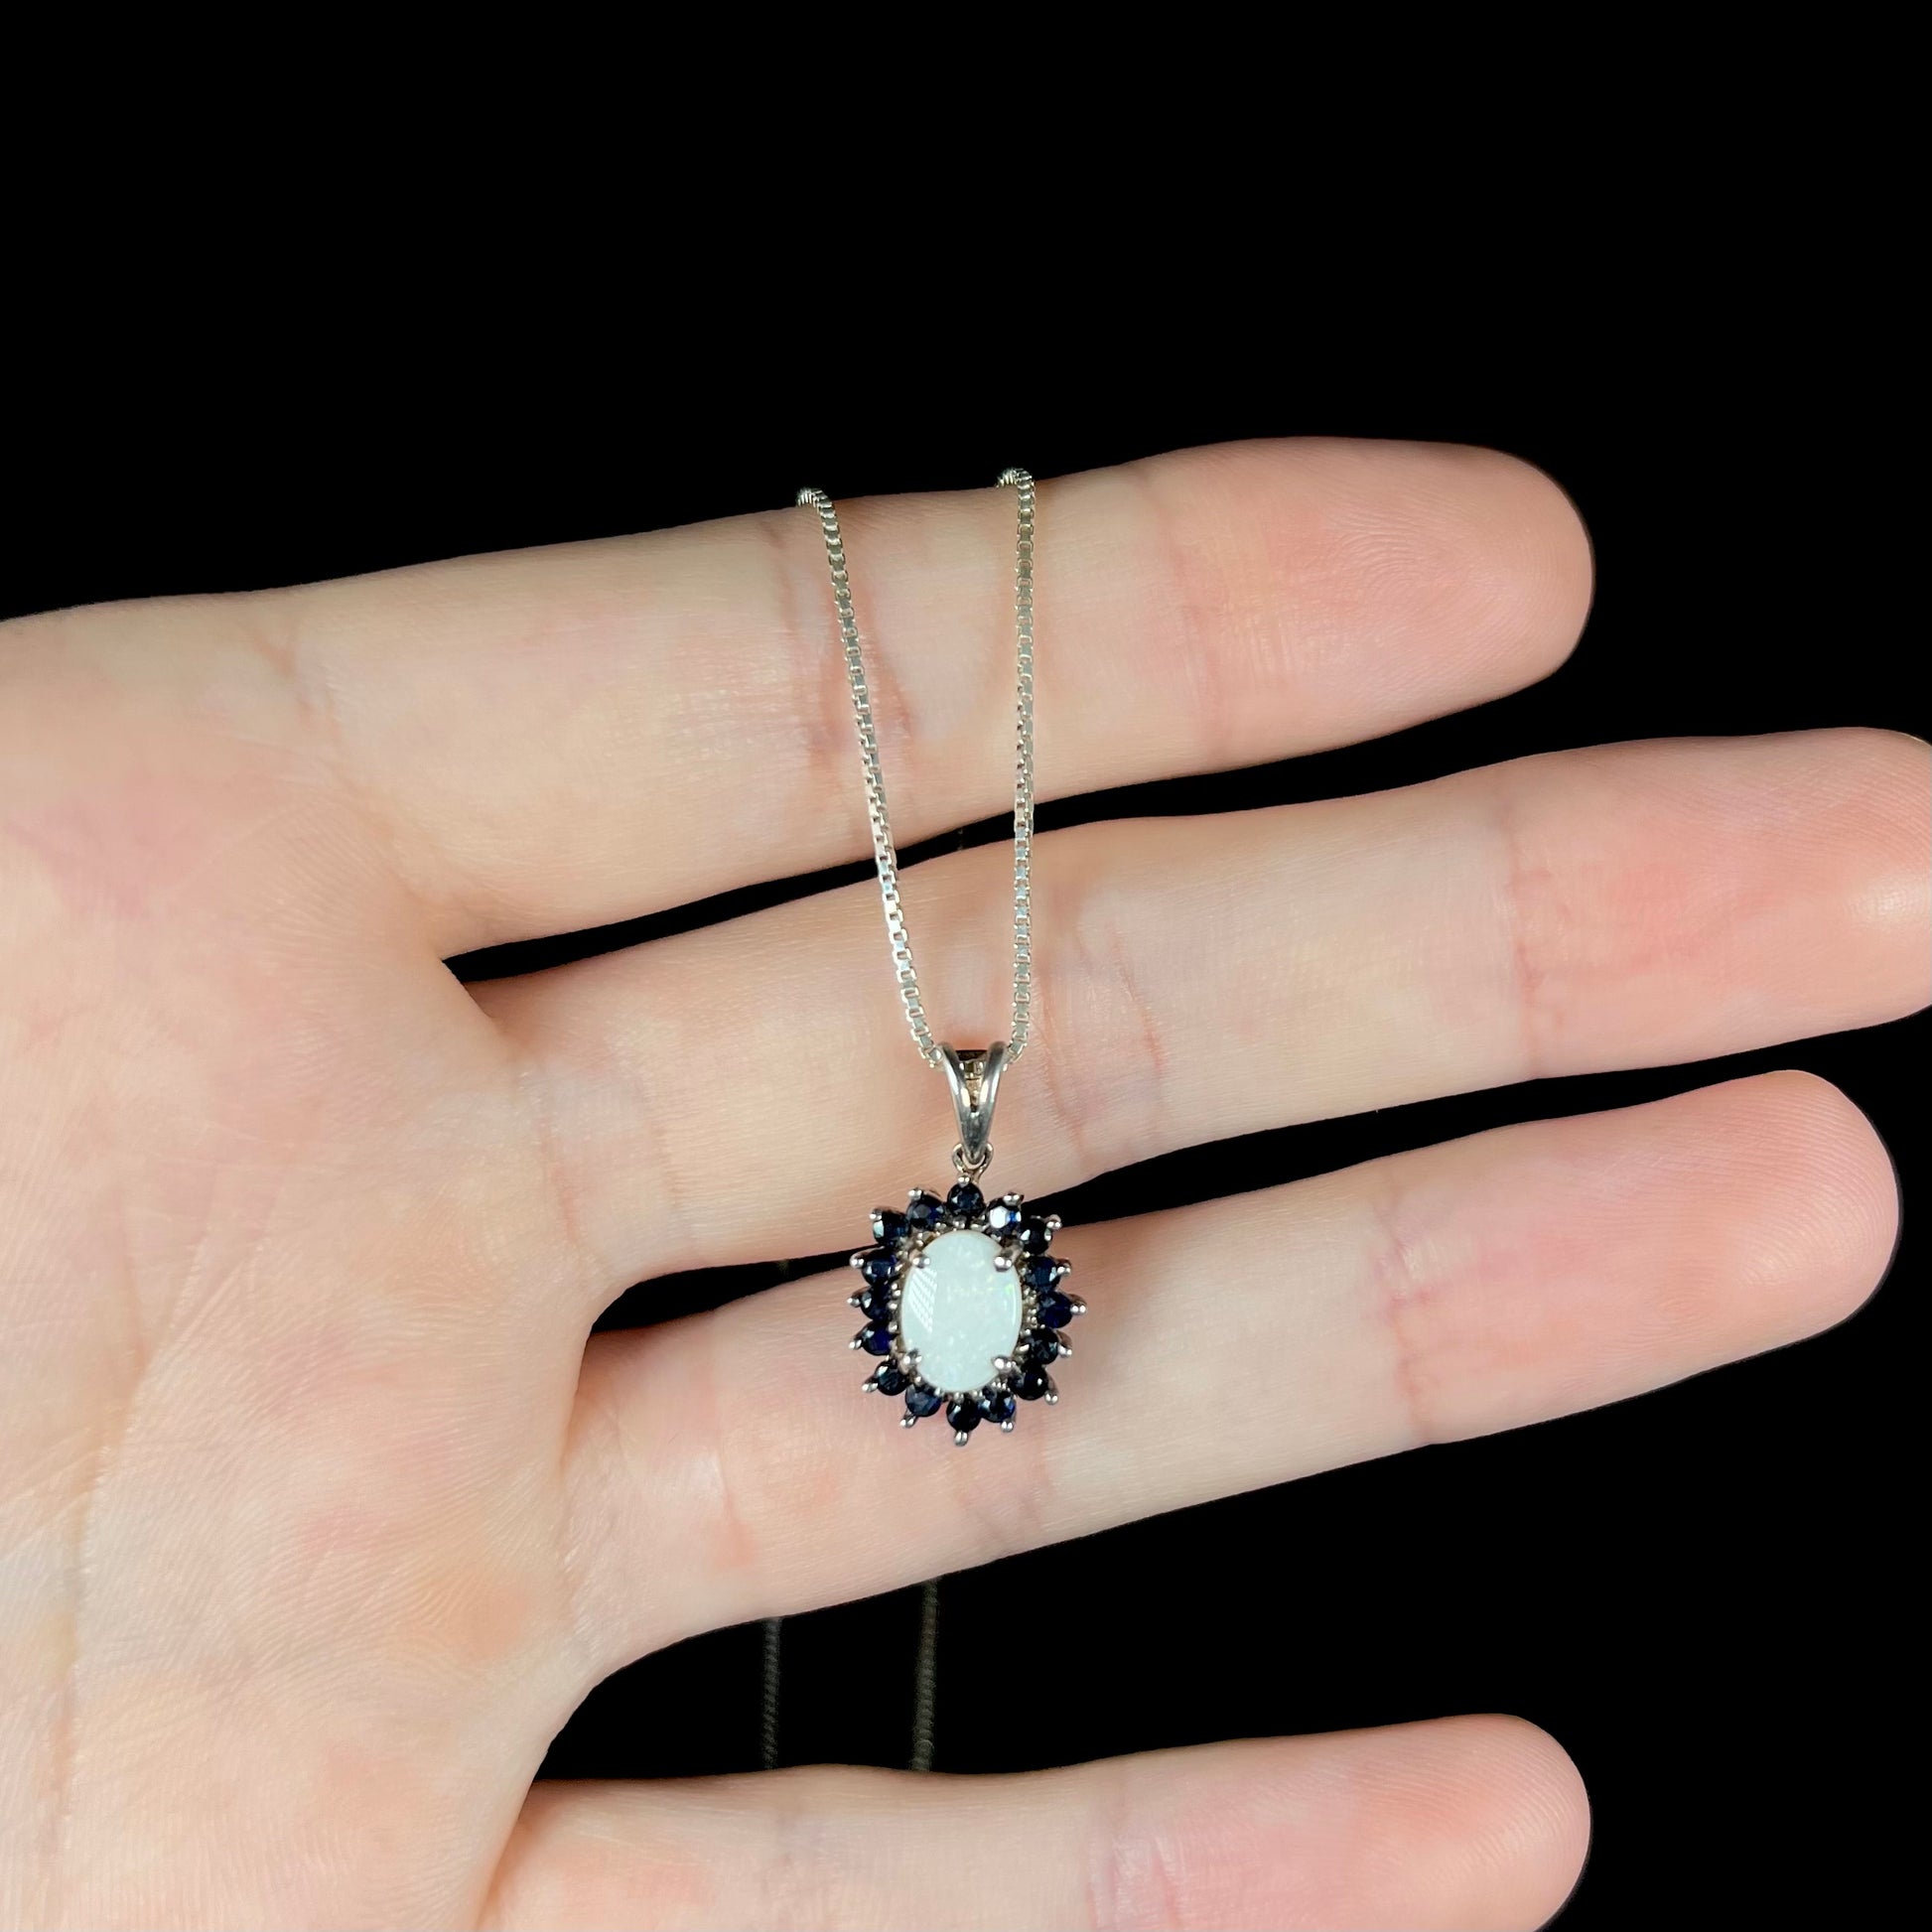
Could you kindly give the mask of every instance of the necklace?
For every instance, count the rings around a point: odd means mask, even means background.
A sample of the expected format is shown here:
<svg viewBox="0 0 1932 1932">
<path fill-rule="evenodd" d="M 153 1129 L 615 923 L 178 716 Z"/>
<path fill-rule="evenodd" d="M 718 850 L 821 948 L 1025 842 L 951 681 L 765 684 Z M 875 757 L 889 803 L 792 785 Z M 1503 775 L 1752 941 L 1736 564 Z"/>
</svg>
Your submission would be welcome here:
<svg viewBox="0 0 1932 1932">
<path fill-rule="evenodd" d="M 964 1051 L 934 1037 L 924 1010 L 910 943 L 845 549 L 834 503 L 816 488 L 799 491 L 798 504 L 815 512 L 821 527 L 857 730 L 874 852 L 894 969 L 908 1029 L 922 1059 L 945 1076 L 959 1133 L 951 1158 L 957 1178 L 943 1196 L 914 1186 L 903 1209 L 874 1209 L 871 1244 L 850 1257 L 864 1285 L 849 1301 L 866 1318 L 850 1346 L 880 1359 L 864 1387 L 883 1396 L 902 1398 L 904 1428 L 943 1410 L 957 1445 L 964 1447 L 983 1421 L 1013 1431 L 1019 1401 L 1058 1401 L 1049 1365 L 1070 1352 L 1062 1330 L 1085 1305 L 1064 1289 L 1071 1265 L 1049 1253 L 1061 1220 L 1030 1213 L 1018 1191 L 989 1198 L 982 1184 L 993 1159 L 992 1124 L 1002 1078 L 1024 1053 L 1031 1034 L 1032 976 L 1031 867 L 1034 808 L 1034 479 L 1015 468 L 999 480 L 1017 495 L 1016 618 L 1017 659 L 1012 1018 L 1007 1040 Z"/>
</svg>

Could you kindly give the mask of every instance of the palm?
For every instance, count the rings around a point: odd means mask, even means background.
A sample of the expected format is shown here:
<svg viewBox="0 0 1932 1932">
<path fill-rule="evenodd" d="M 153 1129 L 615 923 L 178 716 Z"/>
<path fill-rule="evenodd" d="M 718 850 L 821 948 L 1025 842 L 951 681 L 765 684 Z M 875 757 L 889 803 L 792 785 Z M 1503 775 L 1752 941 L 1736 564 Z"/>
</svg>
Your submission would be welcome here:
<svg viewBox="0 0 1932 1932">
<path fill-rule="evenodd" d="M 837 1347 L 846 1278 L 814 1280 L 667 1328 L 584 1341 L 596 1313 L 628 1282 L 675 1269 L 835 1248 L 943 1142 L 944 1095 L 903 1041 L 863 888 L 568 968 L 465 991 L 439 962 L 476 944 L 598 923 L 863 853 L 865 838 L 810 528 L 783 517 L 244 600 L 91 611 L 16 625 L 0 642 L 0 1262 L 9 1347 L 0 1361 L 0 1914 L 29 1923 L 892 1923 L 904 1915 L 880 1821 L 934 1923 L 1015 1921 L 972 1877 L 1029 1781 L 948 1786 L 820 1769 L 712 1787 L 528 1788 L 547 1741 L 593 1682 L 689 1631 L 873 1591 L 1038 1542 L 1354 1458 L 1604 1401 L 1833 1320 L 1876 1281 L 1894 1213 L 1885 1159 L 1849 1103 L 1798 1075 L 1743 1082 L 1625 1113 L 1520 1128 L 1200 1211 L 1150 1216 L 1069 1236 L 1096 1309 L 1063 1413 L 968 1456 L 915 1435 L 862 1492 L 843 1473 L 890 1429 Z M 1530 1075 L 1688 1057 L 1889 1017 L 1922 998 L 1923 748 L 1872 734 L 1568 754 L 1393 795 L 1216 820 L 1101 824 L 1041 842 L 1039 1036 L 1001 1107 L 1001 1172 L 1040 1191 L 1180 1144 Z M 1541 674 L 1572 642 L 1588 590 L 1583 541 L 1558 494 L 1517 465 L 1467 453 L 1311 445 L 1209 452 L 1047 486 L 1041 500 L 1041 777 L 1062 791 L 1287 755 L 1477 701 Z M 1559 1750 L 1529 1727 L 1482 1719 L 1056 1772 L 1075 1848 L 1027 1903 L 1043 1923 L 1533 1923 L 1563 1896 L 1582 1851 L 1583 1803 Z M 864 505 L 848 517 L 905 835 L 998 808 L 1003 511 L 975 498 Z M 910 880 L 930 1007 L 963 1038 L 998 1029 L 1000 853 L 944 859 Z M 1190 1405 L 1199 1366 L 1169 1346 L 1180 1255 L 1234 1284 L 1277 1400 Z M 801 1136 L 793 1090 L 842 1096 Z"/>
</svg>

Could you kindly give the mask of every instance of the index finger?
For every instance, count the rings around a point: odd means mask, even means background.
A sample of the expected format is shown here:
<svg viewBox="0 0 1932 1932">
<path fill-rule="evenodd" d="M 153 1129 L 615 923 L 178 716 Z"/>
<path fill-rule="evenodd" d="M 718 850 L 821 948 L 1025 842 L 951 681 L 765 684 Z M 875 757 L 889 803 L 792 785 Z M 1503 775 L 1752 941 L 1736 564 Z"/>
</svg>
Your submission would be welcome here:
<svg viewBox="0 0 1932 1932">
<path fill-rule="evenodd" d="M 816 522 L 794 508 L 645 536 L 449 562 L 318 586 L 296 594 L 294 655 L 345 769 L 445 951 L 601 923 L 861 856 L 870 849 L 846 682 Z M 1573 645 L 1588 599 L 1588 550 L 1574 509 L 1540 472 L 1495 452 L 1437 446 L 1316 441 L 1234 445 L 1177 454 L 1041 484 L 1036 575 L 1039 782 L 1043 797 L 1252 762 L 1376 735 L 1505 693 L 1548 672 Z M 993 489 L 874 499 L 841 508 L 887 775 L 903 843 L 1000 811 L 1010 798 L 1013 502 Z"/>
</svg>

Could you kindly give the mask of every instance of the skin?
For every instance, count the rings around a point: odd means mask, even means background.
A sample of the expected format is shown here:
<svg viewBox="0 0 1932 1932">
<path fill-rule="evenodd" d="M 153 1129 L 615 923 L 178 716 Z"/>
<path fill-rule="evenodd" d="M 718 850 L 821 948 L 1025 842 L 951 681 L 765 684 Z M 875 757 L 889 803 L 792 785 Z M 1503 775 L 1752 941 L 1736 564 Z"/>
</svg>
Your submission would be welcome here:
<svg viewBox="0 0 1932 1932">
<path fill-rule="evenodd" d="M 1619 1112 L 1520 1126 L 1242 1198 L 1067 1234 L 1096 1312 L 1077 1332 L 1079 1400 L 986 1455 L 894 1436 L 839 1347 L 844 1274 L 586 1346 L 594 1316 L 629 1282 L 675 1269 L 835 1247 L 935 1134 L 942 1093 L 900 1036 L 870 887 L 837 892 L 558 971 L 464 989 L 439 962 L 466 947 L 604 922 L 865 854 L 867 844 L 816 534 L 793 511 L 637 539 L 447 564 L 262 596 L 85 609 L 0 630 L 0 1920 L 30 1925 L 894 1926 L 915 1881 L 930 1926 L 1534 1926 L 1558 1908 L 1581 1867 L 1587 1801 L 1558 1743 L 1516 1720 L 1482 1716 L 958 1782 L 829 1768 L 665 1786 L 529 1787 L 547 1741 L 597 1680 L 692 1630 L 832 1601 L 1214 1495 L 1608 1401 L 1822 1328 L 1853 1311 L 1882 1275 L 1896 1222 L 1889 1163 L 1853 1104 L 1809 1075 L 1773 1074 Z M 1568 752 L 1388 794 L 1209 820 L 1106 822 L 1039 841 L 1037 1034 L 1000 1108 L 1001 1168 L 1040 1191 L 1176 1145 L 1536 1075 L 1682 1060 L 1893 1018 L 1926 1001 L 1927 748 L 1883 733 L 1841 731 Z M 1394 729 L 1533 682 L 1574 645 L 1589 596 L 1588 550 L 1572 508 L 1535 471 L 1483 451 L 1308 442 L 1199 451 L 1042 486 L 1039 597 L 1042 780 L 1062 792 L 1274 758 Z M 991 492 L 852 504 L 844 515 L 903 841 L 1001 808 L 1010 501 Z M 957 1038 L 991 1037 L 1004 1018 L 998 851 L 935 860 L 906 883 L 928 1007 Z M 1203 1365 L 1164 1347 L 1168 1284 L 1183 1250 L 1245 1287 L 1244 1329 L 1282 1368 L 1281 1400 L 1236 1409 L 1177 1400 Z M 987 1897 L 971 1876 L 1044 1804 L 1066 1850 L 1024 1897 Z M 861 1068 L 867 1097 L 797 1145 L 780 1086 L 844 1092 Z M 782 1375 L 797 1394 L 786 1432 L 762 1427 L 758 1388 Z M 864 1454 L 879 1473 L 861 1511 L 843 1473 Z"/>
</svg>

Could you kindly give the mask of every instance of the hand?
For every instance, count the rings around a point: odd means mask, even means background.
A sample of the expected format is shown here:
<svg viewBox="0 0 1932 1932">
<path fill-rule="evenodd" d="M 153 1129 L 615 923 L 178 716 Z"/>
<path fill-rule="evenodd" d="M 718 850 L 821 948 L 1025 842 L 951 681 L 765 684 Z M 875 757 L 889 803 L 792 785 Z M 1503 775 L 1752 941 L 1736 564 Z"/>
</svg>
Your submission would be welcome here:
<svg viewBox="0 0 1932 1932">
<path fill-rule="evenodd" d="M 550 1736 L 601 1676 L 689 1632 L 873 1591 L 1195 1500 L 1610 1400 L 1837 1321 L 1880 1277 L 1895 1219 L 1888 1162 L 1852 1104 L 1806 1075 L 1748 1079 L 1618 1113 L 1521 1126 L 1220 1204 L 1068 1233 L 1093 1308 L 1058 1415 L 964 1454 L 857 1391 L 840 1272 L 662 1327 L 585 1340 L 598 1311 L 640 1277 L 849 1244 L 946 1123 L 944 1090 L 902 1038 L 870 883 L 560 970 L 464 989 L 440 962 L 483 943 L 585 927 L 863 855 L 867 840 L 816 531 L 785 510 L 699 530 L 431 567 L 272 595 L 84 610 L 8 625 L 0 648 L 0 1918 L 86 1926 L 908 1924 L 1065 1925 L 1530 1925 L 1557 1908 L 1580 1865 L 1587 1801 L 1559 1746 L 1506 1718 L 1202 1749 L 961 1785 L 831 1767 L 679 1786 L 529 1787 Z M 1188 1143 L 1536 1075 L 1687 1059 L 1889 1018 L 1924 1000 L 1926 748 L 1878 733 L 1846 731 L 1564 753 L 1381 795 L 1208 819 L 1098 823 L 1041 841 L 1037 1040 L 1001 1101 L 1001 1172 L 1037 1192 Z M 1284 757 L 1479 702 L 1545 674 L 1575 642 L 1589 592 L 1586 540 L 1562 495 L 1530 469 L 1478 451 L 1315 444 L 1209 450 L 1043 485 L 1040 506 L 1041 781 L 1062 792 Z M 1010 502 L 991 491 L 847 509 L 899 831 L 908 841 L 1002 808 Z M 962 1039 L 997 1033 L 1004 1006 L 1003 849 L 939 859 L 908 881 L 930 1009 Z M 1173 1347 L 1180 1257 L 1213 1274 L 1272 1398 L 1227 1399 L 1228 1366 Z M 1050 1803 L 1061 1850 L 1018 1900 L 980 1882 L 1015 1824 Z M 829 1097 L 802 1133 L 795 1093 Z"/>
</svg>

